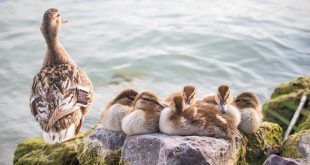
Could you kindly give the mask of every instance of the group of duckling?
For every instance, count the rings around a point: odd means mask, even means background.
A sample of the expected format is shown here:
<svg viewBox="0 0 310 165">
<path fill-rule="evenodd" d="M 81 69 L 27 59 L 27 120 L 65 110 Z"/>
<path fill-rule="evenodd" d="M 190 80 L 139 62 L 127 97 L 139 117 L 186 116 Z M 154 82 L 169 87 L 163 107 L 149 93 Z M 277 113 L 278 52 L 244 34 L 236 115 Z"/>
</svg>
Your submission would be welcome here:
<svg viewBox="0 0 310 165">
<path fill-rule="evenodd" d="M 199 135 L 230 138 L 234 137 L 238 132 L 238 128 L 245 133 L 252 133 L 256 131 L 260 124 L 261 118 L 261 114 L 258 108 L 258 102 L 256 96 L 252 93 L 246 92 L 241 94 L 234 99 L 228 86 L 222 85 L 218 88 L 217 94 L 209 96 L 201 100 L 196 101 L 195 94 L 196 91 L 194 86 L 185 86 L 181 92 L 175 93 L 168 97 L 165 101 L 161 102 L 156 95 L 149 92 L 145 92 L 139 93 L 131 89 L 122 91 L 119 95 L 108 104 L 102 114 L 101 119 L 105 128 L 114 131 L 122 131 L 129 135 L 153 133 L 158 131 L 172 135 Z M 79 131 L 83 122 L 86 112 L 89 111 L 93 101 L 93 89 L 92 84 L 85 72 L 79 68 L 59 41 L 59 35 L 61 27 L 66 21 L 62 19 L 58 9 L 52 8 L 45 11 L 42 21 L 41 28 L 41 32 L 45 39 L 47 47 L 43 64 L 39 72 L 35 75 L 31 89 L 30 104 L 30 109 L 32 114 L 42 129 L 43 137 L 45 141 L 52 144 L 64 142 L 74 138 Z"/>
<path fill-rule="evenodd" d="M 194 86 L 186 84 L 180 92 L 176 92 L 170 95 L 162 102 L 155 94 L 148 92 L 139 93 L 132 89 L 127 89 L 121 92 L 111 101 L 107 105 L 100 116 L 103 127 L 108 130 L 115 131 L 121 131 L 128 135 L 146 134 L 160 132 L 170 135 L 193 135 L 232 139 L 239 136 L 238 129 L 247 134 L 255 133 L 260 125 L 262 116 L 259 108 L 257 96 L 250 92 L 244 92 L 240 94 L 234 99 L 229 86 L 221 84 L 215 94 L 211 94 L 200 100 L 196 100 L 196 90 Z"/>
</svg>

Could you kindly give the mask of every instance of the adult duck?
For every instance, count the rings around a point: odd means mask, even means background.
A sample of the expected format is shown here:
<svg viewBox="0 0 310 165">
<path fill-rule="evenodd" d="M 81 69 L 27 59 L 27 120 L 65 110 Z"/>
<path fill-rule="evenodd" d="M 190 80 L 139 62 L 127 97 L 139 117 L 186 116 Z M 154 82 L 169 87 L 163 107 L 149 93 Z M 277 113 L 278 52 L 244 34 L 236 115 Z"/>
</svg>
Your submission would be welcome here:
<svg viewBox="0 0 310 165">
<path fill-rule="evenodd" d="M 61 25 L 65 23 L 57 9 L 51 8 L 44 13 L 43 20 L 41 26 L 41 31 L 46 41 L 47 47 L 43 64 L 41 70 L 34 76 L 30 99 L 30 108 L 32 114 L 40 125 L 43 132 L 43 137 L 45 141 L 52 144 L 59 143 L 75 138 L 75 136 L 79 131 L 85 115 L 88 110 L 89 110 L 92 103 L 93 89 L 92 84 L 85 72 L 80 69 L 71 58 L 59 41 L 59 34 Z"/>
</svg>

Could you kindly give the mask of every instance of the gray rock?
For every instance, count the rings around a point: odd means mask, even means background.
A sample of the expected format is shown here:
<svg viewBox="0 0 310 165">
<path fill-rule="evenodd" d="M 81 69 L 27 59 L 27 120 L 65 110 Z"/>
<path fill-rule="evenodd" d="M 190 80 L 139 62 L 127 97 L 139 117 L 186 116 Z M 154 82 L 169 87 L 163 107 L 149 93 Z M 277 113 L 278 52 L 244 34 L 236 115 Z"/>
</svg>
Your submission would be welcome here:
<svg viewBox="0 0 310 165">
<path fill-rule="evenodd" d="M 264 163 L 264 165 L 306 165 L 306 164 L 303 160 L 297 159 L 288 158 L 282 157 L 275 155 L 270 155 L 266 160 Z"/>
<path fill-rule="evenodd" d="M 157 133 L 155 134 L 150 134 L 133 136 L 129 136 L 126 138 L 122 152 L 120 163 L 127 164 L 146 164 L 150 165 L 169 164 L 186 165 L 190 164 L 201 165 L 214 164 L 218 165 L 223 164 L 235 164 L 238 158 L 237 155 L 238 151 L 225 139 L 218 139 L 209 137 L 191 136 L 170 136 L 163 134 Z"/>
<path fill-rule="evenodd" d="M 305 134 L 301 134 L 300 139 L 298 143 L 298 147 L 299 151 L 303 158 L 304 158 L 309 161 L 310 161 L 310 133 L 303 133 Z"/>
<path fill-rule="evenodd" d="M 121 150 L 122 147 L 126 138 L 126 134 L 122 132 L 116 132 L 107 130 L 103 128 L 96 128 L 90 135 L 83 139 L 82 145 L 80 145 L 78 155 L 78 159 L 81 164 L 118 164 L 119 160 L 120 160 Z"/>
</svg>

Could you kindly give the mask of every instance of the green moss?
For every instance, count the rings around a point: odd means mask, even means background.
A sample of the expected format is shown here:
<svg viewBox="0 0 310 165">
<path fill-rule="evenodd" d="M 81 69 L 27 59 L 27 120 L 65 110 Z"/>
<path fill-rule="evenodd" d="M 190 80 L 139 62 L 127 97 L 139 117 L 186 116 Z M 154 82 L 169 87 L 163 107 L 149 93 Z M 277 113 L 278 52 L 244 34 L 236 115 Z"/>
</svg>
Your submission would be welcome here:
<svg viewBox="0 0 310 165">
<path fill-rule="evenodd" d="M 21 164 L 23 165 L 42 164 L 46 165 L 63 164 L 78 164 L 78 161 L 76 157 L 77 153 L 77 149 L 82 137 L 86 136 L 86 132 L 82 133 L 79 133 L 75 139 L 64 143 L 52 145 L 45 142 L 42 137 L 39 137 L 31 139 L 27 139 L 18 144 L 17 149 L 15 150 L 13 163 L 17 165 Z"/>
<path fill-rule="evenodd" d="M 261 126 L 256 133 L 248 135 L 245 136 L 248 140 L 246 147 L 246 162 L 250 164 L 262 164 L 269 155 L 279 153 L 282 140 L 282 136 L 283 132 L 281 127 L 277 124 L 268 122 L 262 122 Z"/>
<path fill-rule="evenodd" d="M 284 83 L 277 87 L 274 91 L 271 97 L 272 98 L 273 98 L 277 97 L 281 95 L 285 95 L 293 92 L 297 92 L 301 90 L 302 91 L 306 90 L 310 90 L 310 77 L 308 76 L 301 76 L 303 77 L 299 77 L 296 79 L 287 83 Z"/>
<path fill-rule="evenodd" d="M 300 126 L 300 130 L 303 130 L 310 129 L 310 115 L 308 115 L 308 117 Z"/>
<path fill-rule="evenodd" d="M 277 123 L 285 130 L 286 130 L 298 106 L 302 96 L 304 92 L 307 92 L 307 97 L 309 101 L 310 95 L 310 77 L 304 76 L 306 77 L 301 77 L 288 83 L 281 84 L 280 86 L 275 89 L 271 97 L 271 99 L 266 102 L 263 106 L 264 120 Z M 308 117 L 310 113 L 310 106 L 306 106 L 309 102 L 308 100 L 306 104 L 303 109 L 299 118 L 293 129 L 292 133 L 297 132 L 305 128 L 309 127 L 308 122 L 302 125 Z"/>
<path fill-rule="evenodd" d="M 81 164 L 91 164 L 110 165 L 114 165 L 119 163 L 121 155 L 121 151 L 119 150 L 115 151 L 111 150 L 107 151 L 103 151 L 102 148 L 103 148 L 100 142 L 91 141 L 86 137 L 83 142 L 79 145 L 78 159 Z"/>
<path fill-rule="evenodd" d="M 302 156 L 298 149 L 298 145 L 300 138 L 300 137 L 302 134 L 303 133 L 310 133 L 310 129 L 306 130 L 304 130 L 294 134 L 290 135 L 286 141 L 283 144 L 281 152 L 281 156 L 291 158 L 296 158 L 294 159 L 301 158 L 302 158 Z"/>
<path fill-rule="evenodd" d="M 248 163 L 246 161 L 246 146 L 248 141 L 247 138 L 243 138 L 241 142 L 241 146 L 238 152 L 237 151 L 237 156 L 235 156 L 239 159 L 238 160 L 235 164 L 240 165 L 248 165 Z"/>
</svg>

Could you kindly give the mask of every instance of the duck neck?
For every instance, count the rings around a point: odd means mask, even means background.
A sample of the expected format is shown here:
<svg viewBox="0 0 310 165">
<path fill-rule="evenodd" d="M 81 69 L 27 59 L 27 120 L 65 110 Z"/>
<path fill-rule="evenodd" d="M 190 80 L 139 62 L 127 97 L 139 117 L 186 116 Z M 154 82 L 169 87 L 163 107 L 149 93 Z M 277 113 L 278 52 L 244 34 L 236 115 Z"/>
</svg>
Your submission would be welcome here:
<svg viewBox="0 0 310 165">
<path fill-rule="evenodd" d="M 50 35 L 46 34 L 48 35 L 44 35 L 47 45 L 47 50 L 44 61 L 43 66 L 44 67 L 49 66 L 53 66 L 61 64 L 69 63 L 73 65 L 75 65 L 75 64 L 68 54 L 65 49 L 60 43 L 58 37 L 58 35 L 52 36 L 54 35 Z"/>
</svg>

